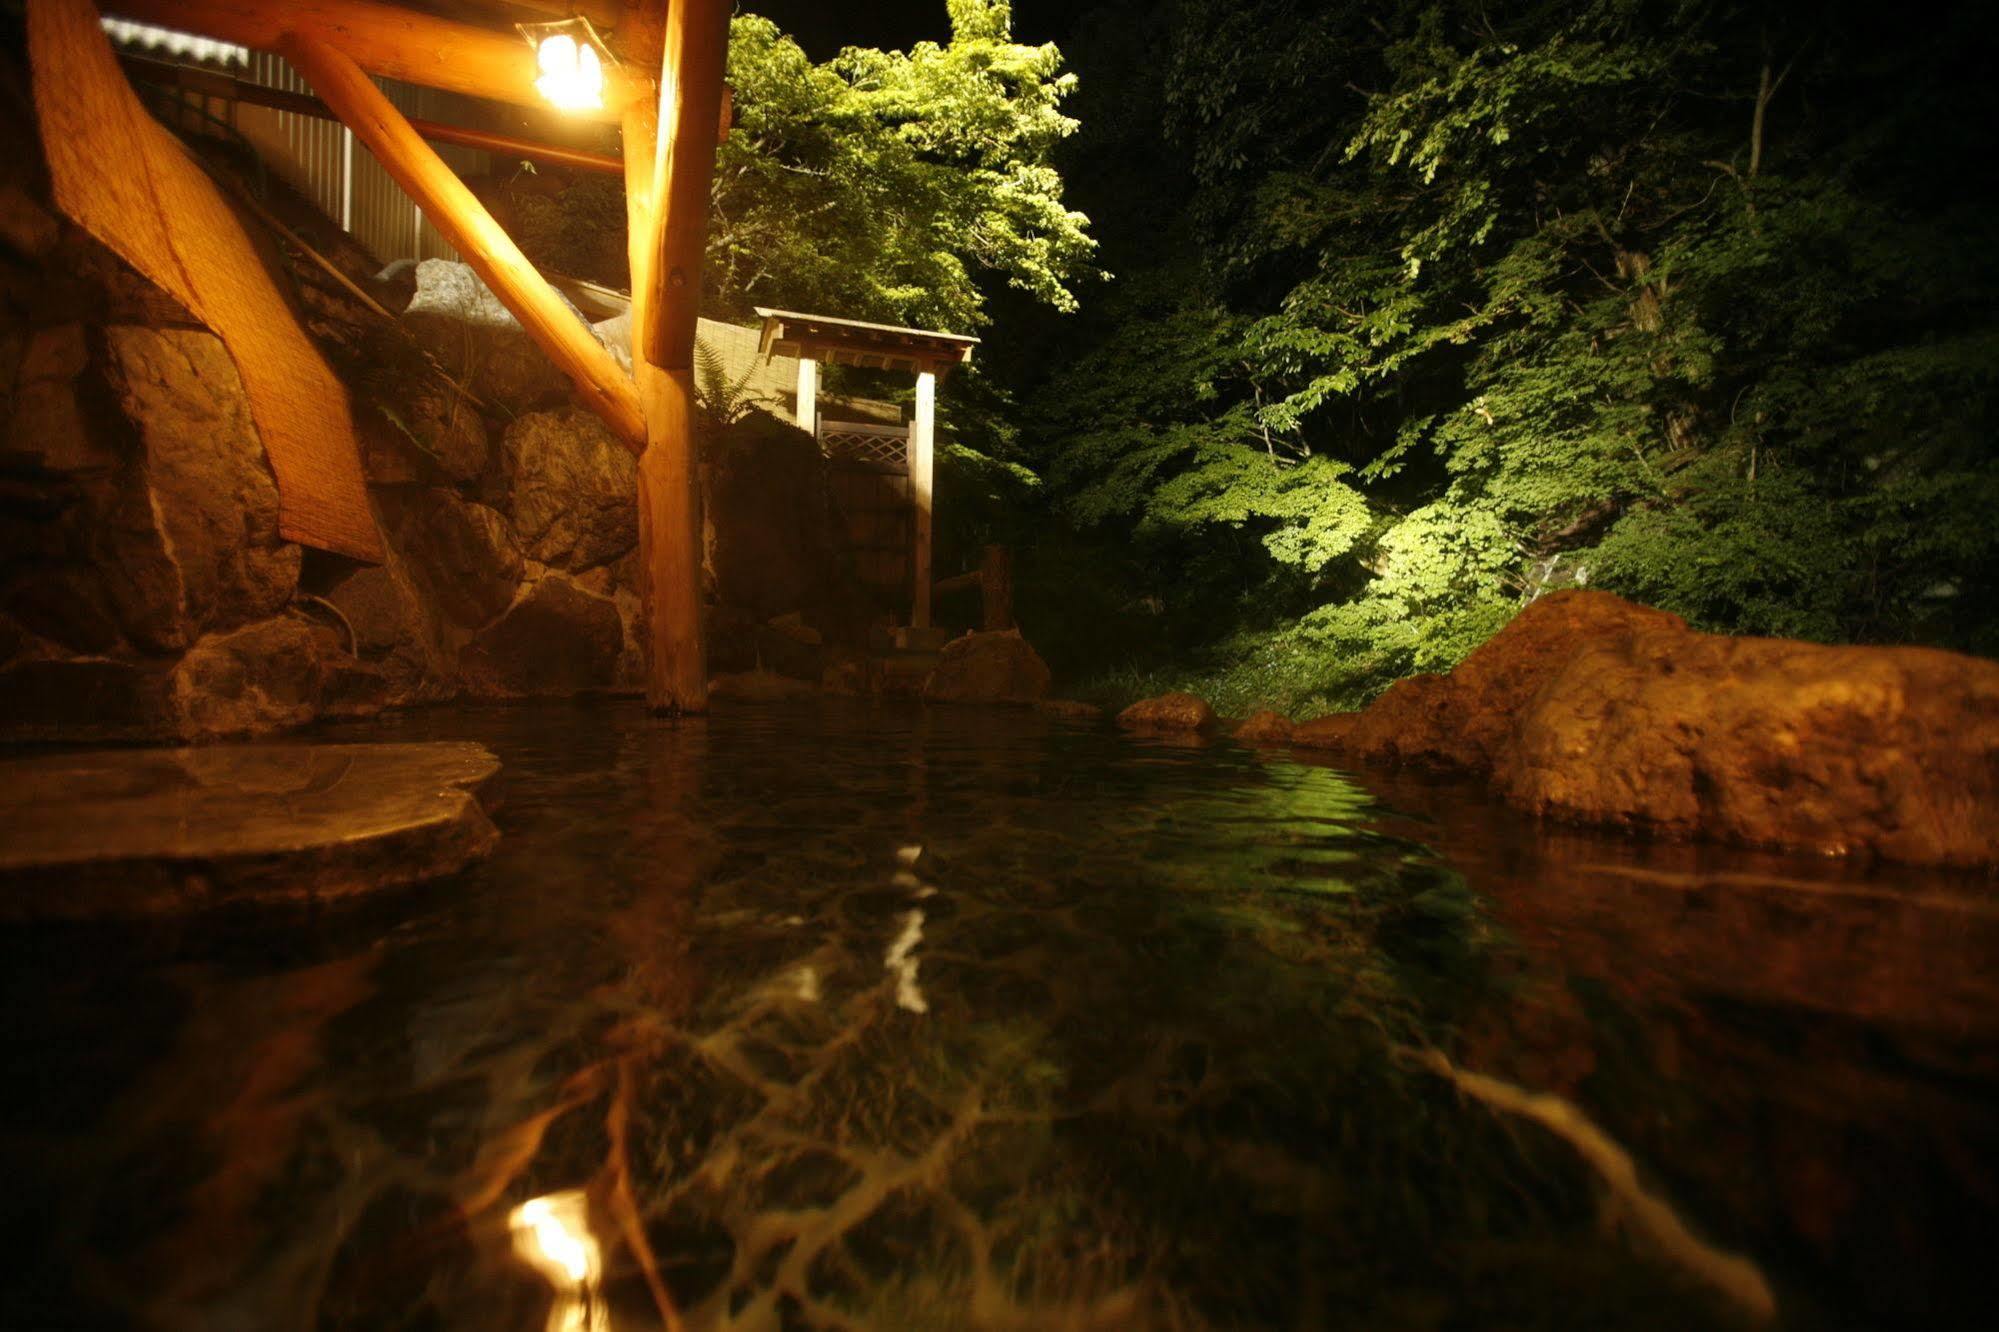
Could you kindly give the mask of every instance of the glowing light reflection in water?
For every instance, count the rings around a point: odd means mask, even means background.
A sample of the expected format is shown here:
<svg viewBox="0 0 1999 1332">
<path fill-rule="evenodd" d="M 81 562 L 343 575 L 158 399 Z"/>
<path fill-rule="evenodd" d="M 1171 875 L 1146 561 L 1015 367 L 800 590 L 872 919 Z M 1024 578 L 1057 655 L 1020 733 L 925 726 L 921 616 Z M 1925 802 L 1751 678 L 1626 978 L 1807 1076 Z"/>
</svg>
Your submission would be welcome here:
<svg viewBox="0 0 1999 1332">
<path fill-rule="evenodd" d="M 611 1332 L 612 1324 L 599 1292 L 602 1272 L 600 1248 L 588 1225 L 588 1201 L 582 1190 L 568 1190 L 531 1199 L 513 1210 L 509 1218 L 516 1252 L 550 1282 L 556 1295 L 546 1326 L 548 1332 Z"/>
</svg>

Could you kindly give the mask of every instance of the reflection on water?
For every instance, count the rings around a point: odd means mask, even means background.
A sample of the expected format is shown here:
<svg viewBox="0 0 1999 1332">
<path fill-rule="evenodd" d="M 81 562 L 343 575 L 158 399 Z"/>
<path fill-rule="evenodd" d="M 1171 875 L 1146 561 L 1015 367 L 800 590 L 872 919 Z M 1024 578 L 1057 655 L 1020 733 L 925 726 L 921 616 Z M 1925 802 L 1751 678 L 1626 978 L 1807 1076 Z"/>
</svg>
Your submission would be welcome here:
<svg viewBox="0 0 1999 1332">
<path fill-rule="evenodd" d="M 1981 1310 L 1985 1238 L 1998 1214 L 1994 979 L 1999 922 L 1989 884 L 1530 829 L 1473 793 L 1211 748 L 1150 744 L 1021 714 L 809 702 L 672 724 L 623 707 L 445 712 L 341 729 L 336 738 L 481 738 L 507 762 L 501 855 L 465 876 L 340 917 L 136 935 L 77 930 L 0 935 L 8 1020 L 0 1044 L 1 1239 L 19 1262 L 0 1299 L 0 1325 L 289 1328 L 1516 1328 L 1875 1327 L 1918 1316 L 1952 1326 Z"/>
<path fill-rule="evenodd" d="M 611 1322 L 600 1296 L 601 1260 L 598 1243 L 589 1228 L 587 1195 L 579 1190 L 569 1190 L 533 1198 L 512 1210 L 509 1220 L 518 1254 L 549 1281 L 554 1291 L 554 1304 L 548 1317 L 547 1332 L 610 1332 Z"/>
</svg>

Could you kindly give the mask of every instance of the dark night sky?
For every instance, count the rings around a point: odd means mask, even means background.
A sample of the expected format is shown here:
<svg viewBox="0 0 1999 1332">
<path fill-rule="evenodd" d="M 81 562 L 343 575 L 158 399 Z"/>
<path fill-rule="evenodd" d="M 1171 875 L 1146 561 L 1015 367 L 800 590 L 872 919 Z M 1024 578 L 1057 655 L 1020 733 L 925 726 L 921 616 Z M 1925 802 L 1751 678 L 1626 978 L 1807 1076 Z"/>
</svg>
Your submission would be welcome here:
<svg viewBox="0 0 1999 1332">
<path fill-rule="evenodd" d="M 739 9 L 768 17 L 797 39 L 814 59 L 824 59 L 848 45 L 903 49 L 916 41 L 948 39 L 949 27 L 946 0 L 739 0 Z M 1060 39 L 1076 13 L 1087 6 L 1087 0 L 1014 0 L 1015 38 L 1031 43 Z"/>
</svg>

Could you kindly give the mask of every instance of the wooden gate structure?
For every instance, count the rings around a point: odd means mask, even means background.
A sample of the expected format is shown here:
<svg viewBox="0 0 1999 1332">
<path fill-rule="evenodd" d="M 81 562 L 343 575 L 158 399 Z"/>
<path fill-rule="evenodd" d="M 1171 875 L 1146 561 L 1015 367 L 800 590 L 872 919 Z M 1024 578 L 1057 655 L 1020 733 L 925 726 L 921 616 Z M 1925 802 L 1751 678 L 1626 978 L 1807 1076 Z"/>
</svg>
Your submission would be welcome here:
<svg viewBox="0 0 1999 1332">
<path fill-rule="evenodd" d="M 935 422 L 935 396 L 938 377 L 969 361 L 980 339 L 968 335 L 879 324 L 830 316 L 758 307 L 756 312 L 764 321 L 760 348 L 766 357 L 782 354 L 798 357 L 797 425 L 820 439 L 822 448 L 836 464 L 836 495 L 842 486 L 861 508 L 848 512 L 849 528 L 862 569 L 888 567 L 894 552 L 883 547 L 896 539 L 908 553 L 906 583 L 911 589 L 911 628 L 922 632 L 931 629 Z M 829 448 L 817 412 L 818 365 L 822 362 L 916 374 L 915 407 L 902 468 L 895 468 L 890 433 L 841 426 L 832 429 L 835 447 Z M 893 477 L 901 470 L 904 511 L 909 515 L 908 537 L 892 536 Z"/>
<path fill-rule="evenodd" d="M 731 0 L 460 0 L 443 7 L 461 18 L 377 0 L 104 0 L 112 15 L 280 55 L 377 160 L 571 382 L 580 397 L 639 458 L 639 531 L 648 645 L 647 701 L 656 711 L 701 711 L 708 701 L 701 604 L 693 360 L 700 277 L 715 156 L 726 95 L 724 75 Z M 549 52 L 519 26 L 523 9 L 568 19 L 591 46 L 602 84 L 575 114 L 621 125 L 632 280 L 632 373 L 627 375 L 375 81 L 374 76 L 517 105 L 542 106 L 538 81 Z M 113 116 L 118 97 L 129 99 L 91 0 L 28 0 L 30 57 L 37 70 L 37 111 L 45 94 L 67 98 L 87 132 L 91 106 Z M 44 85 L 41 66 L 65 63 L 70 70 L 105 71 L 112 82 L 82 89 Z M 111 159 L 94 168 L 109 186 L 136 164 Z"/>
</svg>

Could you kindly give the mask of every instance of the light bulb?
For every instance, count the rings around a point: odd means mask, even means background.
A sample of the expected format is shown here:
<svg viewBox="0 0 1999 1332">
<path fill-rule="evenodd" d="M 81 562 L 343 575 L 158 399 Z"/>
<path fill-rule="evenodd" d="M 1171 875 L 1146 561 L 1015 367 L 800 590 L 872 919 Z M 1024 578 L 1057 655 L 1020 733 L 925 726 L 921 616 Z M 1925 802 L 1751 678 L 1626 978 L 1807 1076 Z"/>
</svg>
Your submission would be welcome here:
<svg viewBox="0 0 1999 1332">
<path fill-rule="evenodd" d="M 553 105 L 566 110 L 600 109 L 603 105 L 604 75 L 600 57 L 592 45 L 578 42 L 567 34 L 557 33 L 544 38 L 536 49 L 540 73 L 535 84 L 537 90 Z"/>
</svg>

